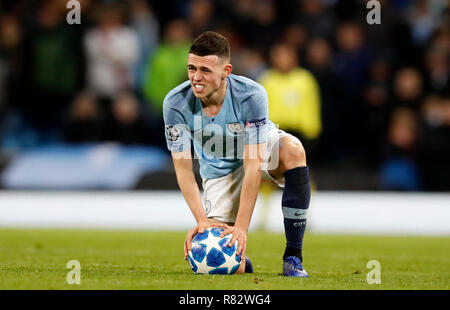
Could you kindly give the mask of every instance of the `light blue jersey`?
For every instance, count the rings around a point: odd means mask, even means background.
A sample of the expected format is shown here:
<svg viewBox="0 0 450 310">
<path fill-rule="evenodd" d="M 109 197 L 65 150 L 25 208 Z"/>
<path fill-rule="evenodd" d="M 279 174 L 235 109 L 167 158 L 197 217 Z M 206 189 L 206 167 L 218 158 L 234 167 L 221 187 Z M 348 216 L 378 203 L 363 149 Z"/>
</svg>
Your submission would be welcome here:
<svg viewBox="0 0 450 310">
<path fill-rule="evenodd" d="M 164 100 L 163 111 L 165 126 L 165 133 L 168 149 L 172 152 L 180 152 L 191 148 L 191 141 L 194 142 L 195 157 L 199 160 L 201 177 L 208 179 L 217 178 L 228 174 L 232 172 L 243 164 L 243 152 L 245 144 L 259 144 L 267 141 L 269 130 L 275 127 L 268 117 L 268 98 L 267 93 L 261 85 L 247 78 L 231 74 L 227 78 L 227 90 L 223 104 L 218 114 L 212 117 L 207 117 L 203 112 L 201 100 L 195 97 L 191 88 L 190 81 L 186 81 L 169 92 Z"/>
</svg>

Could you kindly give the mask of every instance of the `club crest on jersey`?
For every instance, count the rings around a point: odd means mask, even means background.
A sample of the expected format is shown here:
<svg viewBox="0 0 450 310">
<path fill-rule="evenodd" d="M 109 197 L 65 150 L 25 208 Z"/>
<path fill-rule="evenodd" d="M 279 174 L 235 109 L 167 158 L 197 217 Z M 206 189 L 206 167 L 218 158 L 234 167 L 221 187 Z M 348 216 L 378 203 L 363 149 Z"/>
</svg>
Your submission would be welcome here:
<svg viewBox="0 0 450 310">
<path fill-rule="evenodd" d="M 247 128 L 254 127 L 260 127 L 266 124 L 266 120 L 264 117 L 263 119 L 248 121 L 246 122 L 246 126 Z"/>
<path fill-rule="evenodd" d="M 229 123 L 228 122 L 227 127 L 230 132 L 238 134 L 243 132 L 245 127 L 244 126 L 243 124 L 237 122 L 235 123 Z"/>
<path fill-rule="evenodd" d="M 181 137 L 181 132 L 180 128 L 177 127 L 172 125 L 167 125 L 166 128 L 166 132 L 167 130 L 168 137 L 170 141 L 175 142 Z"/>
</svg>

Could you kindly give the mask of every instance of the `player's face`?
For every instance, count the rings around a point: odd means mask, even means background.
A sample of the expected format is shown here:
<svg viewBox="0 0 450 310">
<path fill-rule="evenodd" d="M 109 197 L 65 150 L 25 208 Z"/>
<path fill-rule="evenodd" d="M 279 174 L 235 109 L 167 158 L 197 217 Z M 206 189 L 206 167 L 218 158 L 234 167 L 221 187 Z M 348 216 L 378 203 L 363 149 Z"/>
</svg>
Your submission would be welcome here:
<svg viewBox="0 0 450 310">
<path fill-rule="evenodd" d="M 198 98 L 211 98 L 224 84 L 225 79 L 231 72 L 231 66 L 226 60 L 221 58 L 216 55 L 198 56 L 194 54 L 188 54 L 188 75 L 194 95 Z"/>
</svg>

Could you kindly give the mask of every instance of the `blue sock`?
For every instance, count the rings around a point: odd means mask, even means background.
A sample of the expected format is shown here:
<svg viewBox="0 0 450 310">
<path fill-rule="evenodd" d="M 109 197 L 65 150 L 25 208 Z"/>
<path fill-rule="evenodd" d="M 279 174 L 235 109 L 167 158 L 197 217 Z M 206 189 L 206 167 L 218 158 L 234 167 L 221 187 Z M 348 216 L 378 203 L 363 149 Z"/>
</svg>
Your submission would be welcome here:
<svg viewBox="0 0 450 310">
<path fill-rule="evenodd" d="M 309 169 L 306 165 L 302 167 L 297 167 L 286 171 L 284 175 L 285 177 L 285 185 L 282 196 L 282 207 L 284 220 L 285 234 L 287 242 L 283 259 L 289 256 L 297 256 L 302 262 L 302 252 L 303 238 L 306 227 L 306 218 L 310 200 L 310 186 Z"/>
</svg>

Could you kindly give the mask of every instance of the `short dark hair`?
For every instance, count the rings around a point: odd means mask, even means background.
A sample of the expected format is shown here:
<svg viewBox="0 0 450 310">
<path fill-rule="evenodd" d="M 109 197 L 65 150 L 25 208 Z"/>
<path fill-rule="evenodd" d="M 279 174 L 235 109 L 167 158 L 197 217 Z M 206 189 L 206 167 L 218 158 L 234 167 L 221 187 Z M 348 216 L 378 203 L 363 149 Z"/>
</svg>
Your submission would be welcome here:
<svg viewBox="0 0 450 310">
<path fill-rule="evenodd" d="M 196 37 L 191 46 L 189 52 L 198 56 L 216 55 L 220 57 L 227 58 L 229 59 L 231 55 L 229 41 L 225 37 L 218 33 L 213 31 L 206 31 Z"/>
</svg>

